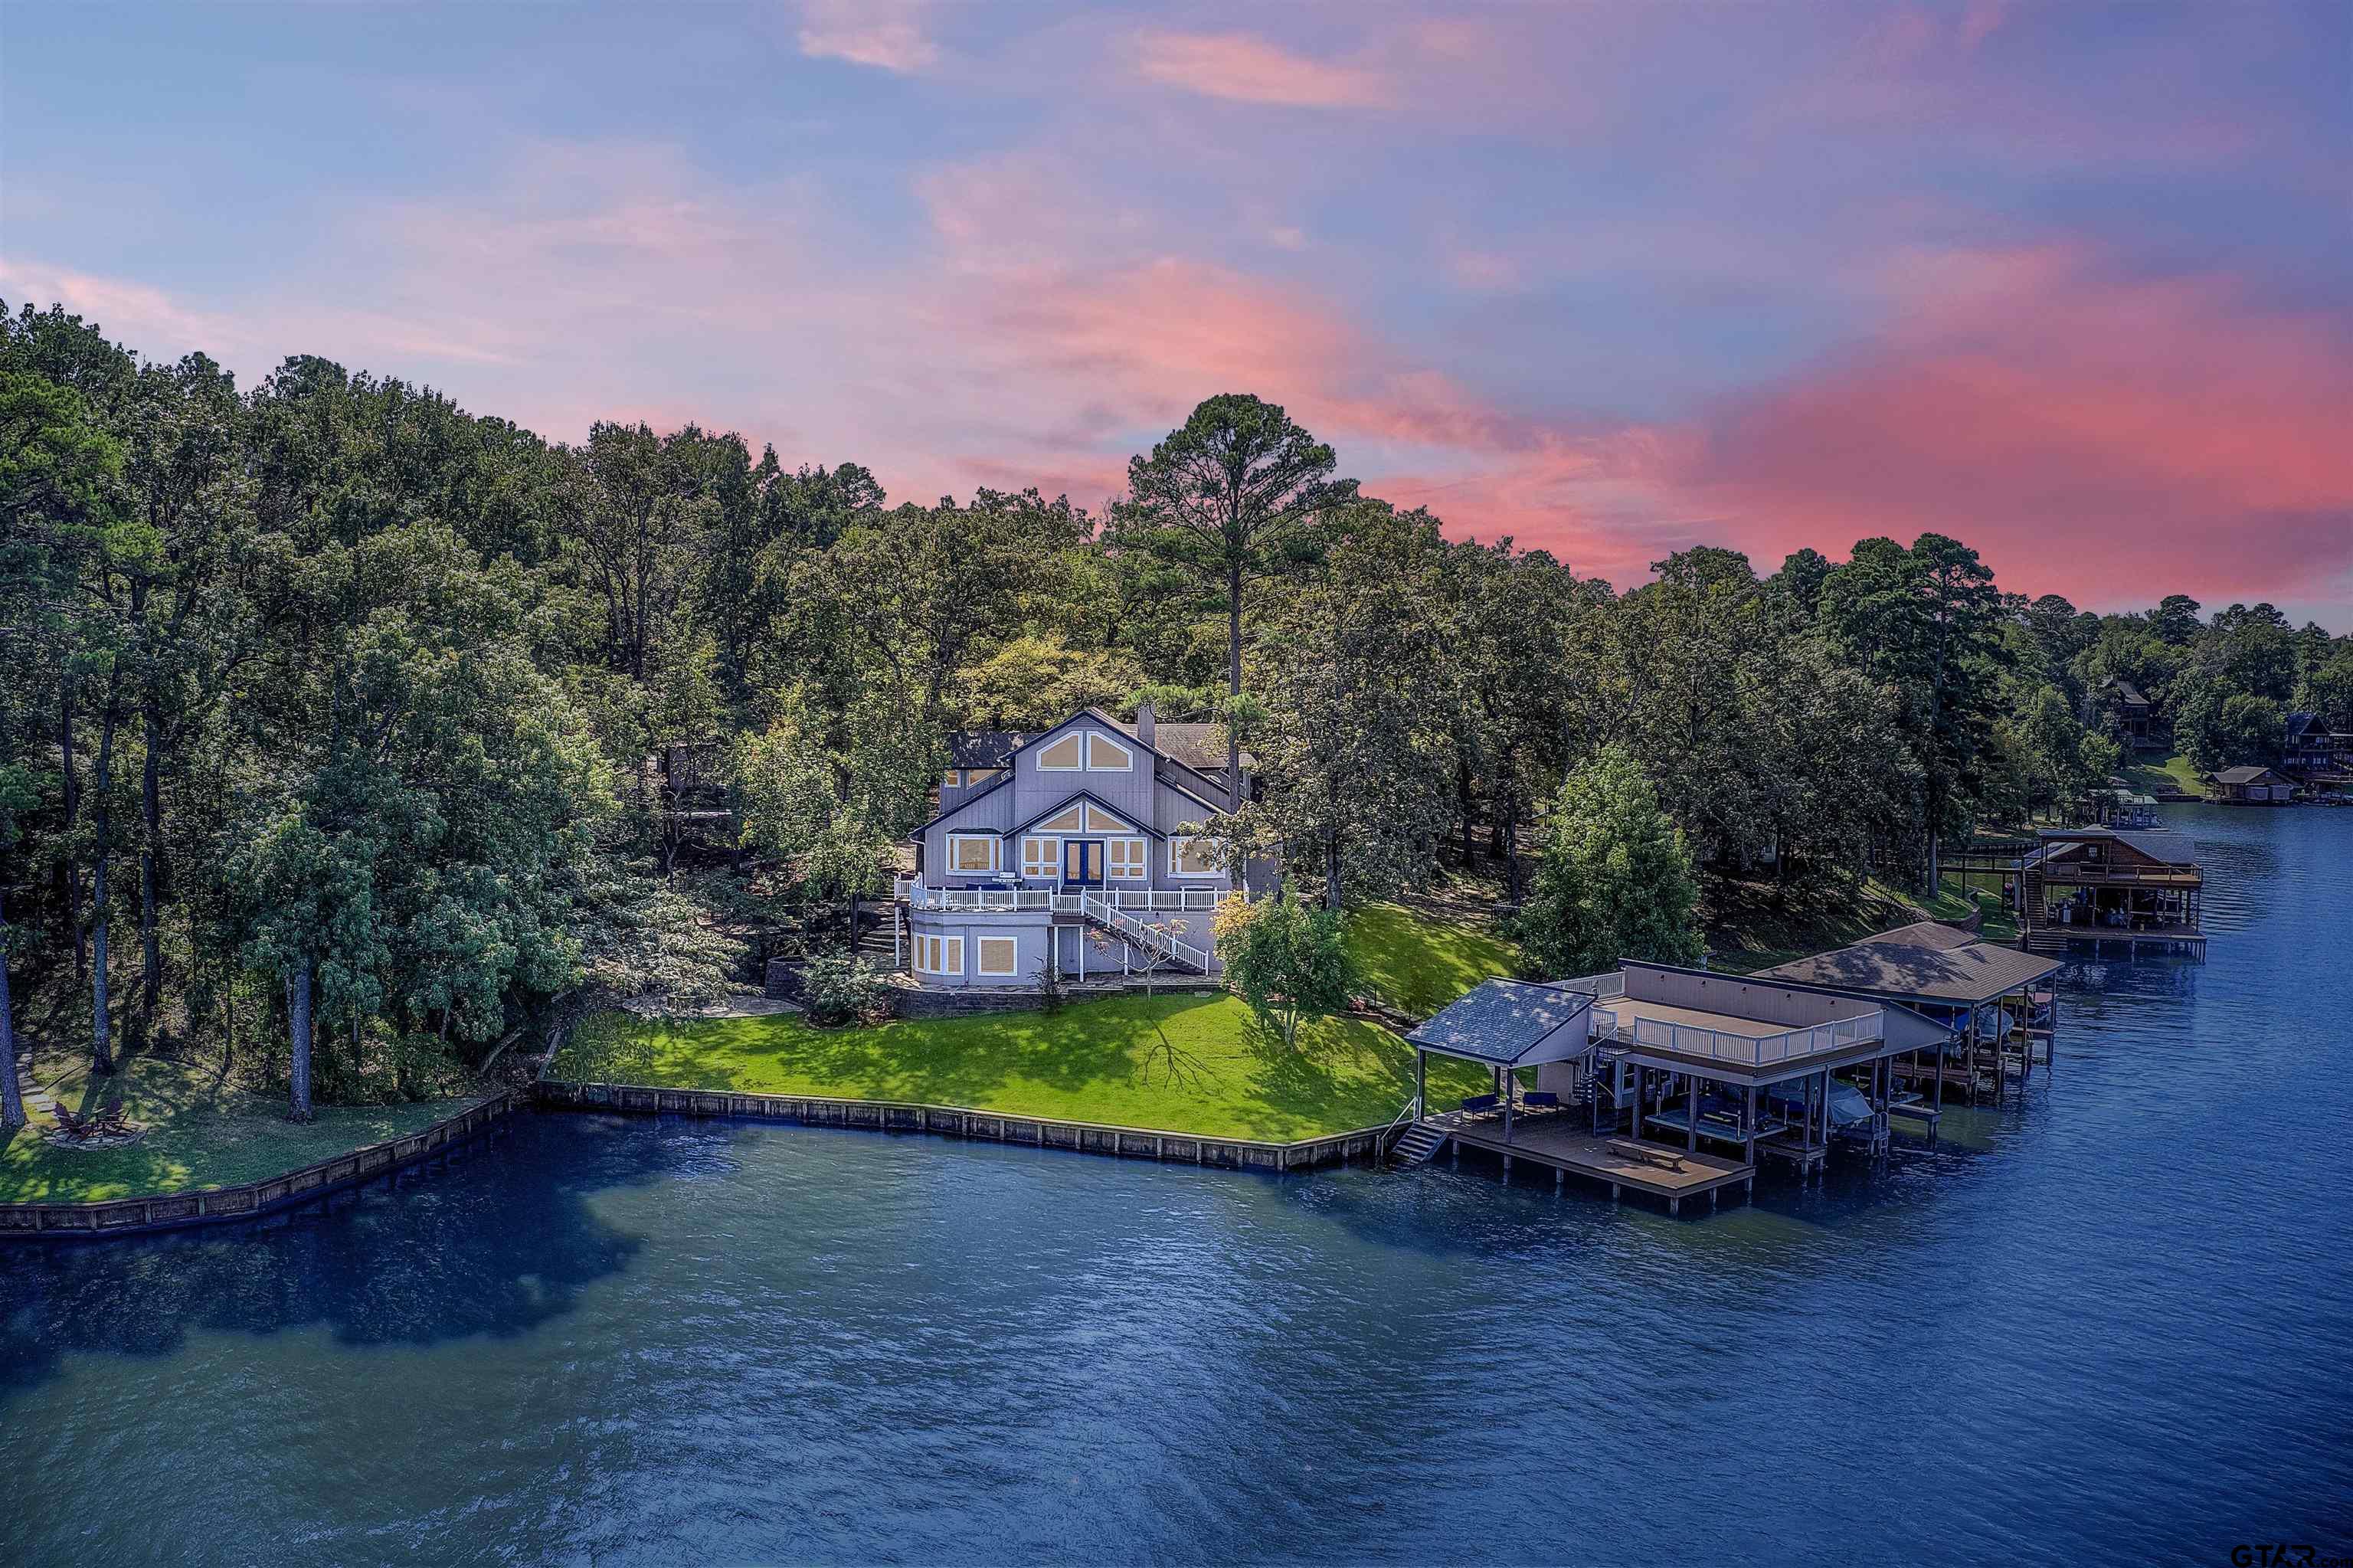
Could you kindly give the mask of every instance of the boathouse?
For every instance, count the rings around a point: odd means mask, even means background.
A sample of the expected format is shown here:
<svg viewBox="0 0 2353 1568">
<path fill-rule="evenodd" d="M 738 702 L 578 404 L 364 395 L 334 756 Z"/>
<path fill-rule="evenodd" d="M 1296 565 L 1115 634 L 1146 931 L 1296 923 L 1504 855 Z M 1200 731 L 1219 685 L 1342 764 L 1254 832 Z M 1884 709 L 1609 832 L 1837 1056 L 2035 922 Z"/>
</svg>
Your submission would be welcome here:
<svg viewBox="0 0 2353 1568">
<path fill-rule="evenodd" d="M 2036 952 L 2062 952 L 2073 946 L 2203 956 L 2206 939 L 2200 922 L 2203 876 L 2193 841 L 2175 832 L 2087 827 L 2042 830 L 2018 868 L 2023 946 Z"/>
<path fill-rule="evenodd" d="M 2293 780 L 2268 768 L 2246 766 L 2224 768 L 2208 776 L 2214 793 L 2214 799 L 2221 803 L 2263 805 L 2286 804 L 2292 800 L 2295 786 Z"/>
<path fill-rule="evenodd" d="M 1542 984 L 1490 980 L 1406 1036 L 1417 1052 L 1417 1095 L 1398 1119 L 1409 1122 L 1394 1152 L 1407 1165 L 1468 1149 L 1499 1157 L 1507 1176 L 1516 1160 L 1607 1184 L 1614 1197 L 1628 1190 L 1663 1199 L 1673 1213 L 1683 1200 L 1751 1187 L 1760 1157 L 1785 1157 L 1802 1171 L 1818 1168 L 1833 1137 L 1851 1136 L 1882 1150 L 1895 1098 L 1894 1056 L 1944 1048 L 1952 1028 L 1915 1012 L 1814 989 L 1660 964 L 1628 962 L 1615 972 Z M 1493 1072 L 1492 1091 L 1440 1107 L 1427 1097 L 1427 1057 L 1432 1054 L 1478 1063 Z M 1521 1077 L 1534 1068 L 1534 1089 Z"/>
<path fill-rule="evenodd" d="M 1945 1024 L 1953 1033 L 1942 1049 L 1899 1060 L 1898 1075 L 1915 1084 L 1932 1083 L 1933 1097 L 1924 1108 L 1900 1111 L 1932 1124 L 1947 1084 L 1963 1086 L 1970 1095 L 2000 1088 L 2013 1069 L 2022 1084 L 2038 1062 L 2049 1062 L 2055 1042 L 2058 1002 L 2049 981 L 2063 965 L 2058 959 L 1983 941 L 1975 932 L 1926 920 L 1886 931 L 1845 947 L 1763 970 L 1756 977 L 1867 1001 L 1894 1002 Z"/>
</svg>

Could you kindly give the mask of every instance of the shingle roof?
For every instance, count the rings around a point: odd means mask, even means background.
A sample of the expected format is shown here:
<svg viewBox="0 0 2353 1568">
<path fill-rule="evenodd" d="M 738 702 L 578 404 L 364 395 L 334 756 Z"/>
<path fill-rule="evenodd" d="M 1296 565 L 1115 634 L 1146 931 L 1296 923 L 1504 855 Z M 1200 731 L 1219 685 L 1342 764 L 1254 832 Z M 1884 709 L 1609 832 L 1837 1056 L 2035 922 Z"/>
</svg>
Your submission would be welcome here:
<svg viewBox="0 0 2353 1568">
<path fill-rule="evenodd" d="M 2121 677 L 2115 677 L 2111 683 L 2116 689 L 2121 699 L 2126 703 L 2146 705 L 2147 699 L 2133 683 Z"/>
<path fill-rule="evenodd" d="M 1967 946 L 1982 940 L 1976 933 L 1939 921 L 1919 921 L 1860 939 L 1854 946 L 1877 944 L 1917 947 L 1944 950 Z"/>
<path fill-rule="evenodd" d="M 948 737 L 952 765 L 960 768 L 1001 768 L 1007 765 L 1013 752 L 1031 738 L 1028 732 L 987 730 L 954 733 Z"/>
<path fill-rule="evenodd" d="M 2220 770 L 2212 776 L 2219 784 L 2250 784 L 2269 776 L 2276 778 L 2272 769 L 2264 767 L 2241 766 Z"/>
<path fill-rule="evenodd" d="M 1888 939 L 1916 927 L 1905 927 L 1854 945 L 1762 970 L 1752 979 L 1787 980 L 1894 1000 L 1978 1004 L 2018 990 L 2059 969 L 2060 960 L 1973 940 L 1942 948 Z"/>
<path fill-rule="evenodd" d="M 1445 1008 L 1406 1035 L 1409 1044 L 1502 1065 L 1510 1065 L 1592 1005 L 1590 995 L 1537 983 L 1492 979 Z"/>
<path fill-rule="evenodd" d="M 1155 724 L 1153 750 L 1215 779 L 1222 775 L 1227 761 L 1223 726 L 1208 723 L 1163 723 Z M 1004 730 L 955 732 L 948 737 L 952 764 L 957 768 L 1006 767 L 1014 751 L 1045 733 Z M 1134 724 L 1092 709 L 1092 713 L 1133 738 L 1137 734 Z M 1246 747 L 1241 754 L 1244 767 L 1254 767 L 1254 759 Z"/>
<path fill-rule="evenodd" d="M 2196 865 L 2197 845 L 2185 835 L 2161 830 L 2126 830 L 2107 828 L 2079 828 L 2061 830 L 2042 830 L 2040 835 L 2047 846 L 2053 850 L 2096 840 L 2110 840 L 2125 843 L 2147 857 L 2164 864 Z"/>
</svg>

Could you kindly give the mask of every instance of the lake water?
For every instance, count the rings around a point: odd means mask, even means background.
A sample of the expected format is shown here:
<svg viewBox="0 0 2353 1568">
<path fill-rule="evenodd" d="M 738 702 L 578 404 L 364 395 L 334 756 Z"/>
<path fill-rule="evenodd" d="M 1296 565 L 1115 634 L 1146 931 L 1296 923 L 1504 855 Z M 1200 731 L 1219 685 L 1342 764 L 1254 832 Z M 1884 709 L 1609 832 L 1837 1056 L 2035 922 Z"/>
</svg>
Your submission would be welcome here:
<svg viewBox="0 0 2353 1568">
<path fill-rule="evenodd" d="M 1768 1177 L 1753 1204 L 1686 1219 L 1485 1173 L 1337 1171 L 1274 1179 L 907 1137 L 757 1126 L 535 1116 L 462 1165 L 253 1234 L 0 1254 L 0 1564 L 1443 1560 L 1683 1563 L 2225 1561 L 2236 1542 L 2303 1542 L 2353 1553 L 2353 812 L 2174 808 L 2168 821 L 2206 845 L 2211 959 L 2079 965 L 2067 975 L 2058 1066 L 2017 1105 L 1948 1113 L 1943 1143 L 1805 1189 Z"/>
</svg>

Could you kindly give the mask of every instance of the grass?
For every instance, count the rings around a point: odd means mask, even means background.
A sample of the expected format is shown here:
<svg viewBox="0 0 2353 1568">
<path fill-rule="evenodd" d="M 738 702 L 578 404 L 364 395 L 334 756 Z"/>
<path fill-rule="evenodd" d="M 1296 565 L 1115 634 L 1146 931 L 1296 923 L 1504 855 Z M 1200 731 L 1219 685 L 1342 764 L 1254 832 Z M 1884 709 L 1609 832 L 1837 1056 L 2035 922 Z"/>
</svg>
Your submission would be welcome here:
<svg viewBox="0 0 2353 1568">
<path fill-rule="evenodd" d="M 2136 791 L 2154 795 L 2168 790 L 2178 790 L 2201 800 L 2207 797 L 2206 786 L 2196 769 L 2183 755 L 2168 757 L 2163 764 L 2132 763 L 2121 768 L 2119 776 L 2127 779 Z"/>
<path fill-rule="evenodd" d="M 84 1055 L 52 1053 L 36 1055 L 26 1091 L 33 1119 L 0 1146 L 0 1202 L 85 1202 L 233 1185 L 274 1176 L 359 1147 L 402 1136 L 453 1114 L 469 1101 L 459 1099 L 380 1107 L 321 1107 L 314 1122 L 301 1126 L 286 1120 L 284 1100 L 218 1084 L 214 1070 L 159 1057 L 129 1056 L 111 1078 L 92 1078 Z M 118 1096 L 129 1118 L 148 1129 L 140 1142 L 113 1150 L 58 1148 L 45 1141 L 56 1119 L 29 1103 L 34 1088 L 47 1090 L 77 1113 L 93 1112 Z"/>
<path fill-rule="evenodd" d="M 1468 912 L 1442 916 L 1388 903 L 1366 906 L 1348 916 L 1345 943 L 1369 991 L 1386 1003 L 1414 1018 L 1425 1018 L 1489 978 L 1515 974 L 1522 959 L 1518 948 L 1496 931 L 1490 918 Z"/>
<path fill-rule="evenodd" d="M 739 1019 L 664 1021 L 610 1012 L 583 1022 L 556 1059 L 551 1075 L 579 1080 L 936 1104 L 1219 1137 L 1289 1141 L 1387 1123 L 1411 1091 L 1412 1053 L 1395 1034 L 1365 1021 L 1335 1018 L 1303 1022 L 1295 1049 L 1259 1028 L 1242 1001 L 1227 995 L 1129 996 L 1071 1004 L 1055 1012 L 1020 1012 L 896 1022 L 871 1028 L 818 1030 L 793 1013 Z M 1432 1097 L 1482 1090 L 1486 1075 L 1472 1067 L 1431 1062 Z"/>
</svg>

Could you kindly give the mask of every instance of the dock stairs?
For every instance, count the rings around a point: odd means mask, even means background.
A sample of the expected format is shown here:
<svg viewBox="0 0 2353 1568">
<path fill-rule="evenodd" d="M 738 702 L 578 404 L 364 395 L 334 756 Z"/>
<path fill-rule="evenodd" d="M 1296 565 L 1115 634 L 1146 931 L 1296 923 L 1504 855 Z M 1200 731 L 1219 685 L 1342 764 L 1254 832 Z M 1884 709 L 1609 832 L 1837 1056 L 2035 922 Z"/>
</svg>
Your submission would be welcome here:
<svg viewBox="0 0 2353 1568">
<path fill-rule="evenodd" d="M 1451 1135 L 1446 1131 L 1427 1122 L 1414 1121 L 1388 1150 L 1388 1160 L 1397 1169 L 1415 1169 L 1426 1164 L 1442 1150 Z"/>
<path fill-rule="evenodd" d="M 1176 966 L 1206 975 L 1211 969 L 1211 956 L 1206 948 L 1187 942 L 1164 928 L 1129 915 L 1098 894 L 1084 893 L 1080 900 L 1080 912 L 1090 924 L 1121 937 L 1130 944 Z"/>
</svg>

